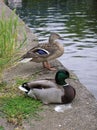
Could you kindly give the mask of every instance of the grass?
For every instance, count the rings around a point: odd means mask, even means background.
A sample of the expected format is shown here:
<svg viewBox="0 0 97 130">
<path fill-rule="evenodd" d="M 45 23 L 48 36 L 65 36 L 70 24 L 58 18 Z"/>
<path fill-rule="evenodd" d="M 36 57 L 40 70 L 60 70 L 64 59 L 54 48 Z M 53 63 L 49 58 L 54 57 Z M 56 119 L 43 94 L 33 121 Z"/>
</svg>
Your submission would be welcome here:
<svg viewBox="0 0 97 130">
<path fill-rule="evenodd" d="M 3 103 L 2 110 L 5 115 L 6 115 L 8 122 L 10 122 L 16 125 L 20 125 L 22 124 L 22 120 L 29 117 L 30 116 L 34 118 L 37 116 L 38 116 L 37 113 L 40 109 L 41 108 L 41 104 L 40 101 L 37 101 L 33 99 L 23 96 L 16 96 L 14 97 L 6 97 L 2 98 L 2 105 Z"/>
<path fill-rule="evenodd" d="M 17 59 L 16 55 L 17 55 L 20 49 L 24 44 L 26 40 L 26 35 L 24 31 L 24 40 L 18 43 L 18 28 L 20 25 L 18 24 L 20 24 L 17 16 L 14 16 L 14 10 L 10 17 L 6 19 L 5 17 L 5 13 L 6 12 L 2 11 L 2 15 L 0 19 L 0 72 L 1 74 L 3 70 L 8 66 L 12 64 L 13 64 L 13 62 Z"/>
<path fill-rule="evenodd" d="M 4 87 L 8 84 L 5 82 L 1 82 L 0 85 L 0 92 L 3 88 L 4 90 Z"/>
<path fill-rule="evenodd" d="M 20 125 L 22 124 L 22 120 L 26 118 L 30 117 L 30 116 L 35 118 L 36 116 L 39 117 L 37 114 L 38 111 L 42 109 L 41 108 L 42 105 L 40 101 L 37 101 L 24 95 L 18 88 L 18 86 L 25 82 L 29 81 L 29 79 L 25 79 L 17 78 L 15 82 L 15 84 L 10 84 L 10 85 L 5 82 L 0 82 L 0 112 L 2 112 L 2 115 L 6 116 L 8 121 L 16 125 Z M 0 76 L 3 76 L 1 75 L 5 68 L 6 68 L 12 65 L 16 60 L 17 62 L 18 57 L 17 56 L 21 48 L 25 43 L 26 39 L 26 35 L 24 31 L 24 40 L 18 43 L 18 28 L 20 25 L 19 20 L 18 22 L 18 17 L 15 17 L 14 15 L 14 11 L 13 14 L 7 19 L 5 19 L 5 15 L 3 10 L 2 16 L 0 19 Z M 37 73 L 35 73 L 35 75 L 30 79 L 35 78 L 35 77 Z M 3 128 L 4 127 L 0 126 L 0 130 L 3 130 Z"/>
<path fill-rule="evenodd" d="M 4 127 L 2 126 L 0 126 L 0 130 L 4 130 Z"/>
<path fill-rule="evenodd" d="M 22 84 L 23 83 L 28 81 L 28 79 L 24 79 L 20 78 L 18 79 L 17 77 L 16 82 L 14 85 L 9 86 L 4 82 L 2 82 L 1 86 L 2 86 L 0 90 L 0 110 L 5 117 L 7 118 L 8 122 L 13 123 L 15 125 L 20 125 L 18 126 L 22 125 L 22 121 L 25 119 L 29 118 L 31 115 L 31 118 L 35 118 L 38 119 L 39 117 L 39 115 L 37 114 L 41 109 L 42 111 L 42 103 L 39 101 L 38 101 L 26 96 L 25 94 L 18 89 L 18 86 Z"/>
<path fill-rule="evenodd" d="M 16 85 L 18 86 L 24 83 L 25 82 L 29 82 L 29 78 L 24 79 L 26 78 L 18 78 L 20 77 L 16 78 Z"/>
<path fill-rule="evenodd" d="M 22 120 L 31 116 L 32 117 L 34 118 L 39 117 L 37 113 L 37 112 L 41 110 L 42 103 L 39 101 L 37 101 L 26 96 L 18 89 L 18 86 L 25 82 L 28 82 L 29 80 L 29 78 L 26 79 L 18 77 L 18 79 L 17 77 L 14 85 L 10 84 L 10 86 L 5 82 L 0 82 L 0 112 L 2 112 L 2 115 L 6 116 L 7 120 L 12 123 L 16 125 L 20 125 L 22 124 Z M 0 72 L 1 72 L 8 66 L 15 62 L 14 56 L 17 55 L 18 52 L 20 48 L 24 45 L 26 36 L 24 37 L 24 41 L 22 41 L 19 45 L 18 42 L 18 25 L 19 27 L 18 19 L 16 16 L 14 19 L 13 14 L 9 19 L 5 20 L 4 15 L 3 13 L 2 15 L 2 19 L 0 19 Z M 38 72 L 37 72 L 33 75 L 35 76 L 30 77 L 30 79 L 34 79 Z M 3 129 L 2 125 L 0 129 Z"/>
</svg>

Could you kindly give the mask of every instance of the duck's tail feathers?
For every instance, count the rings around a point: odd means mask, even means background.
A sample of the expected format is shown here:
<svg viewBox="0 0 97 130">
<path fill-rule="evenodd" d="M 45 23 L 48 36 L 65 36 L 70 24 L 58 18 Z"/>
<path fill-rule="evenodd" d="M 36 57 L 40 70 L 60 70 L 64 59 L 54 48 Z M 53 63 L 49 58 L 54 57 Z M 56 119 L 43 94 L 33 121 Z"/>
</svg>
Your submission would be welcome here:
<svg viewBox="0 0 97 130">
<path fill-rule="evenodd" d="M 25 58 L 21 60 L 20 63 L 26 63 L 32 60 L 34 58 Z"/>
<path fill-rule="evenodd" d="M 21 91 L 28 92 L 28 90 L 21 86 L 19 86 L 19 88 Z"/>
</svg>

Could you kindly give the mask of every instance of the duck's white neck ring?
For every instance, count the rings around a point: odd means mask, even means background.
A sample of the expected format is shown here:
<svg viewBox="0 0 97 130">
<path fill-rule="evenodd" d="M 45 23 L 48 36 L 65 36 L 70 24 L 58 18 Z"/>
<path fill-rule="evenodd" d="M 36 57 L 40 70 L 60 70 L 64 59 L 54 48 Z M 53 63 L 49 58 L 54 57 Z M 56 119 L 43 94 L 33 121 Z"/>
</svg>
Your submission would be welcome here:
<svg viewBox="0 0 97 130">
<path fill-rule="evenodd" d="M 70 84 L 66 84 L 62 86 L 64 86 L 64 87 L 69 85 Z"/>
</svg>

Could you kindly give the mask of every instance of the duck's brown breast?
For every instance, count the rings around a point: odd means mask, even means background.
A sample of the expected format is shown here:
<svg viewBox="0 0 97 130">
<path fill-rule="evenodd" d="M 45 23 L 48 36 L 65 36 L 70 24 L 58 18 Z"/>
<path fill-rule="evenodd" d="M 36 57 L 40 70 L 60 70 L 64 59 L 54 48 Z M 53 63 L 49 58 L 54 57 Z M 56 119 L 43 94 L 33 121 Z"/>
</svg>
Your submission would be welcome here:
<svg viewBox="0 0 97 130">
<path fill-rule="evenodd" d="M 68 103 L 72 102 L 72 101 L 75 97 L 76 93 L 75 89 L 71 86 L 69 85 L 65 87 L 64 88 L 64 94 L 61 99 L 62 99 L 62 103 L 66 103 L 64 104 Z"/>
</svg>

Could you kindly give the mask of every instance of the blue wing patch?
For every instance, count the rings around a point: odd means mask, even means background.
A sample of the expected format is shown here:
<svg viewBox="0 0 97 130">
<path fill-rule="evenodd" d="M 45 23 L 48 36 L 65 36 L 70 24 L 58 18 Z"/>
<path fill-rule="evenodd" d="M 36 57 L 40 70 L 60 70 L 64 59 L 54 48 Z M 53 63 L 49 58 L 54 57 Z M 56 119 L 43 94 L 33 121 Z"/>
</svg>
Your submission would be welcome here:
<svg viewBox="0 0 97 130">
<path fill-rule="evenodd" d="M 47 50 L 43 49 L 37 49 L 36 52 L 37 53 L 40 55 L 48 55 L 49 53 Z"/>
</svg>

